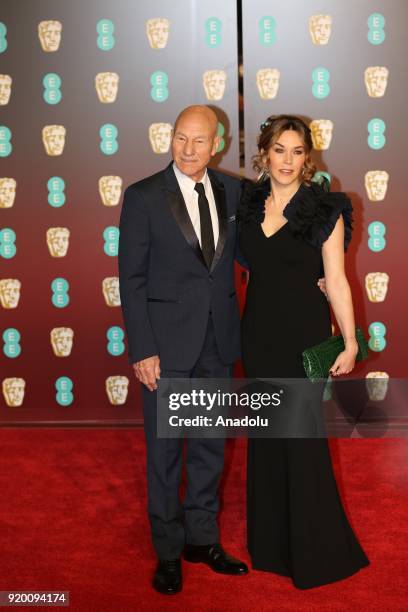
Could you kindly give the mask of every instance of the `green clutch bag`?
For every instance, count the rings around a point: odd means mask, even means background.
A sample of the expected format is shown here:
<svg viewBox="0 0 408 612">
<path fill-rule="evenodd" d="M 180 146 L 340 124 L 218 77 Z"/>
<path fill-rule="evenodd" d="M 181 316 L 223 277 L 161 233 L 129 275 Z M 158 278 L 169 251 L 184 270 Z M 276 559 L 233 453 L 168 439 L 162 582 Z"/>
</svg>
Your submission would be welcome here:
<svg viewBox="0 0 408 612">
<path fill-rule="evenodd" d="M 340 335 L 331 337 L 319 344 L 304 350 L 302 354 L 304 368 L 309 379 L 313 382 L 319 379 L 327 379 L 329 375 L 329 371 L 336 359 L 339 353 L 343 351 L 345 347 L 343 337 Z M 356 338 L 359 348 L 356 361 L 362 361 L 368 357 L 368 345 L 361 329 L 357 327 L 356 332 Z"/>
</svg>

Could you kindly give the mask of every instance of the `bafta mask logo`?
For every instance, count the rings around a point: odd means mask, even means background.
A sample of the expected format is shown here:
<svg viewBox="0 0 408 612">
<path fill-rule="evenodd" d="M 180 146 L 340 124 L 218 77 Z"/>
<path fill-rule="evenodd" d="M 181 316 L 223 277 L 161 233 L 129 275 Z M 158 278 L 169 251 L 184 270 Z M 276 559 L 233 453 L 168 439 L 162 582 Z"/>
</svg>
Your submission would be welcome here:
<svg viewBox="0 0 408 612">
<path fill-rule="evenodd" d="M 104 296 L 105 302 L 107 306 L 112 307 L 120 306 L 119 277 L 106 277 L 102 282 L 102 291 Z"/>
<path fill-rule="evenodd" d="M 365 175 L 365 186 L 368 197 L 370 201 L 374 202 L 383 201 L 386 195 L 388 184 L 389 179 L 389 175 L 386 171 L 378 170 L 368 171 Z"/>
<path fill-rule="evenodd" d="M 0 303 L 2 307 L 6 309 L 10 309 L 17 308 L 19 301 L 20 297 L 21 283 L 18 279 L 0 279 Z"/>
<path fill-rule="evenodd" d="M 0 105 L 7 105 L 10 99 L 11 91 L 12 80 L 11 76 L 4 74 L 0 74 Z"/>
<path fill-rule="evenodd" d="M 383 401 L 385 398 L 388 390 L 389 376 L 386 372 L 375 371 L 369 372 L 366 376 L 366 387 L 369 397 L 370 401 Z"/>
<path fill-rule="evenodd" d="M 66 128 L 61 125 L 45 125 L 42 131 L 42 138 L 46 153 L 50 156 L 57 156 L 62 155 L 64 148 L 65 144 Z"/>
<path fill-rule="evenodd" d="M 15 179 L 11 178 L 3 177 L 5 178 L 0 178 L 0 208 L 11 208 L 14 203 L 16 192 L 16 188 L 17 184 Z"/>
<path fill-rule="evenodd" d="M 65 257 L 68 251 L 69 243 L 70 232 L 68 228 L 57 227 L 47 229 L 46 235 L 47 243 L 50 254 L 53 257 Z"/>
<path fill-rule="evenodd" d="M 316 150 L 325 150 L 329 149 L 331 142 L 333 133 L 333 129 L 334 125 L 332 121 L 327 119 L 316 119 L 311 122 L 309 126 L 311 130 L 313 145 Z"/>
<path fill-rule="evenodd" d="M 101 176 L 98 183 L 99 187 L 99 192 L 103 205 L 110 207 L 118 205 L 121 197 L 122 184 L 123 182 L 120 176 L 107 175 L 109 176 Z"/>
<path fill-rule="evenodd" d="M 170 21 L 166 18 L 152 18 L 146 21 L 146 32 L 149 43 L 151 48 L 156 49 L 163 49 L 167 46 L 168 41 L 170 26 Z"/>
<path fill-rule="evenodd" d="M 121 405 L 125 404 L 127 397 L 128 392 L 129 380 L 126 376 L 111 376 L 106 379 L 106 392 L 109 400 L 112 405 Z"/>
<path fill-rule="evenodd" d="M 25 380 L 21 378 L 13 377 L 11 378 L 7 378 L 2 381 L 2 390 L 5 401 L 8 407 L 20 407 L 23 403 L 25 391 Z"/>
<path fill-rule="evenodd" d="M 95 84 L 98 97 L 100 102 L 105 103 L 111 103 L 115 102 L 117 96 L 119 84 L 119 75 L 114 72 L 103 72 L 97 74 L 95 78 Z"/>
<path fill-rule="evenodd" d="M 51 329 L 50 336 L 51 344 L 54 354 L 59 357 L 66 357 L 70 355 L 72 350 L 74 333 L 72 329 L 68 327 L 59 327 Z"/>
<path fill-rule="evenodd" d="M 366 68 L 364 75 L 365 79 L 365 84 L 367 92 L 370 97 L 376 98 L 383 97 L 385 93 L 388 81 L 389 69 L 383 66 L 372 66 Z"/>
<path fill-rule="evenodd" d="M 326 45 L 329 41 L 331 33 L 332 27 L 332 17 L 329 15 L 318 14 L 316 15 L 312 15 L 309 19 L 309 30 L 313 44 L 316 45 Z"/>
<path fill-rule="evenodd" d="M 203 83 L 206 96 L 208 100 L 213 101 L 217 101 L 222 100 L 225 92 L 227 74 L 222 70 L 209 70 L 204 72 L 203 77 Z"/>
<path fill-rule="evenodd" d="M 41 45 L 43 51 L 48 52 L 54 52 L 58 50 L 60 45 L 61 39 L 62 25 L 59 21 L 51 20 L 40 22 L 38 26 L 38 32 Z"/>
<path fill-rule="evenodd" d="M 269 68 L 257 70 L 256 76 L 256 80 L 259 93 L 260 97 L 265 100 L 274 99 L 278 93 L 280 77 L 280 73 L 279 69 Z"/>
<path fill-rule="evenodd" d="M 365 283 L 367 295 L 370 302 L 378 303 L 379 302 L 384 302 L 388 291 L 389 275 L 384 272 L 373 272 L 367 274 L 365 278 Z"/>
<path fill-rule="evenodd" d="M 168 123 L 154 123 L 149 126 L 149 137 L 150 143 L 154 153 L 159 154 L 163 154 L 169 151 L 171 141 L 172 125 Z"/>
</svg>

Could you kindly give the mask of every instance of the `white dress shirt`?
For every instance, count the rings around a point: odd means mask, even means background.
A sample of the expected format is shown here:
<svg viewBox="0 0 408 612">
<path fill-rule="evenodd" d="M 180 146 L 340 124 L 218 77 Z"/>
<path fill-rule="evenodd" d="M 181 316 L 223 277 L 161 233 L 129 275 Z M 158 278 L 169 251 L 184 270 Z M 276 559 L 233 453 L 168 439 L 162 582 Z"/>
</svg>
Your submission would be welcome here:
<svg viewBox="0 0 408 612">
<path fill-rule="evenodd" d="M 194 229 L 201 248 L 201 233 L 200 216 L 198 204 L 198 194 L 195 190 L 196 182 L 179 170 L 175 163 L 173 163 L 173 168 L 179 185 Z M 210 179 L 206 170 L 200 182 L 204 185 L 205 192 L 209 205 L 213 231 L 214 237 L 214 245 L 216 249 L 219 236 L 219 225 L 216 205 Z"/>
</svg>

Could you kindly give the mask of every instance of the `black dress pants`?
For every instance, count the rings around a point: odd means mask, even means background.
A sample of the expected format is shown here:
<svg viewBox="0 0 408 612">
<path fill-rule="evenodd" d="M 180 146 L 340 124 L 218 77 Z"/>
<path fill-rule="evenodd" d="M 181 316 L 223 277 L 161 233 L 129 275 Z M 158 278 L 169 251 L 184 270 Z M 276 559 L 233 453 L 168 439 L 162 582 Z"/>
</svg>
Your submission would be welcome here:
<svg viewBox="0 0 408 612">
<path fill-rule="evenodd" d="M 148 509 L 153 545 L 159 558 L 168 559 L 180 557 L 185 543 L 200 545 L 212 544 L 219 541 L 217 518 L 219 507 L 218 489 L 223 467 L 225 439 L 201 439 L 191 438 L 186 441 L 186 466 L 187 484 L 184 502 L 181 501 L 179 491 L 181 477 L 184 439 L 157 438 L 157 392 L 151 392 L 143 385 L 143 400 L 144 422 L 147 450 Z M 223 364 L 218 353 L 211 315 L 210 315 L 201 354 L 193 368 L 187 371 L 162 370 L 161 378 L 231 378 L 233 364 Z"/>
</svg>

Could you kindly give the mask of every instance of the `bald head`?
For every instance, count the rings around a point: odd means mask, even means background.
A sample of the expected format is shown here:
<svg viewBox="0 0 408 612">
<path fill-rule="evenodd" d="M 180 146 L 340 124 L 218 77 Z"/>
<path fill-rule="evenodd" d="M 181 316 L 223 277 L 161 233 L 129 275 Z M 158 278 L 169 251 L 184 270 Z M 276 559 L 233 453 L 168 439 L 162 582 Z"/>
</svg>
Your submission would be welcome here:
<svg viewBox="0 0 408 612">
<path fill-rule="evenodd" d="M 204 123 L 207 123 L 210 131 L 215 136 L 217 132 L 218 124 L 218 119 L 216 113 L 212 109 L 205 105 L 191 105 L 182 110 L 178 116 L 176 120 L 175 127 L 175 131 L 180 120 L 187 121 L 192 121 L 199 120 Z"/>
<path fill-rule="evenodd" d="M 220 142 L 220 138 L 217 134 L 218 120 L 215 112 L 205 105 L 195 105 L 185 108 L 177 117 L 172 138 L 172 148 L 173 158 L 176 165 L 181 172 L 193 180 L 197 182 L 201 180 L 205 172 L 207 165 L 210 160 L 216 153 Z"/>
</svg>

